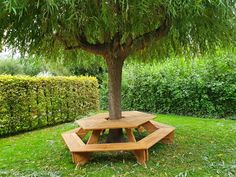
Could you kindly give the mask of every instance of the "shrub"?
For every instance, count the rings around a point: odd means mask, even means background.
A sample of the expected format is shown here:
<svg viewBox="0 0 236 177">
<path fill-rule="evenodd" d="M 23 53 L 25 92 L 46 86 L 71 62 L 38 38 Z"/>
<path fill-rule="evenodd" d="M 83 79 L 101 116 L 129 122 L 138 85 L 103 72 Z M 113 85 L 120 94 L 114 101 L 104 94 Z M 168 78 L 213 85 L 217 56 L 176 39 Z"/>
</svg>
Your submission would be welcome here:
<svg viewBox="0 0 236 177">
<path fill-rule="evenodd" d="M 45 65 L 42 61 L 33 61 L 32 57 L 27 59 L 0 59 L 0 75 L 6 74 L 9 75 L 26 75 L 35 76 L 41 72 L 46 71 L 44 67 L 46 67 L 46 63 Z"/>
<path fill-rule="evenodd" d="M 212 58 L 211 57 L 192 60 L 182 59 L 168 61 L 161 64 L 149 65 L 127 65 L 123 73 L 122 99 L 122 105 L 124 110 L 137 110 L 150 112 L 167 113 L 182 115 L 188 115 L 204 117 L 216 117 L 221 118 L 231 116 L 236 114 L 236 60 L 235 56 L 220 56 Z M 102 109 L 107 109 L 107 86 L 105 82 L 101 91 L 101 103 Z"/>
<path fill-rule="evenodd" d="M 20 64 L 18 60 L 14 59 L 0 59 L 0 74 L 6 74 L 13 75 L 20 74 L 24 74 L 24 69 L 22 65 Z"/>
<path fill-rule="evenodd" d="M 0 76 L 0 136 L 36 129 L 45 126 L 57 124 L 74 120 L 80 115 L 92 110 L 97 110 L 99 106 L 99 96 L 97 79 L 93 77 L 50 77 L 46 78 L 34 77 L 12 76 L 2 75 L 4 76 Z"/>
</svg>

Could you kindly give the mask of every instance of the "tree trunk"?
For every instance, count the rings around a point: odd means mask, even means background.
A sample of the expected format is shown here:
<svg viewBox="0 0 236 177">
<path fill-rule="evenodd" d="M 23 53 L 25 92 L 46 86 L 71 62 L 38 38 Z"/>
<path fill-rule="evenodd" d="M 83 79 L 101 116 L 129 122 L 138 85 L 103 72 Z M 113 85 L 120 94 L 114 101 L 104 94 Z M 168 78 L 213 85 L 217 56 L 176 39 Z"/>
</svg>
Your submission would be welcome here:
<svg viewBox="0 0 236 177">
<path fill-rule="evenodd" d="M 124 61 L 124 60 L 118 57 L 107 57 L 106 59 L 108 70 L 108 83 L 109 95 L 109 119 L 112 120 L 122 119 L 121 98 L 121 89 L 122 73 L 122 69 Z M 113 129 L 109 131 L 109 132 L 107 140 L 108 143 L 115 142 L 122 142 L 124 138 L 123 139 L 123 134 L 122 129 Z"/>
<path fill-rule="evenodd" d="M 123 60 L 122 60 L 118 58 L 110 58 L 105 61 L 107 61 L 108 71 L 108 77 L 109 101 L 109 119 L 113 120 L 115 119 L 119 119 L 122 117 L 121 112 L 121 86 L 122 74 Z"/>
</svg>

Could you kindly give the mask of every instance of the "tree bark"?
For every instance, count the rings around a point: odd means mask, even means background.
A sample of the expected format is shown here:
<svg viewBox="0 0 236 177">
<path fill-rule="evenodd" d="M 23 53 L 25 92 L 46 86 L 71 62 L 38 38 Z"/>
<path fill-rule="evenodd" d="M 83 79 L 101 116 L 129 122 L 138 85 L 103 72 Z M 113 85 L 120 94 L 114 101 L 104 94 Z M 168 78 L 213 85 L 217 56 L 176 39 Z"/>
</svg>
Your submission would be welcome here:
<svg viewBox="0 0 236 177">
<path fill-rule="evenodd" d="M 109 119 L 112 120 L 117 120 L 122 118 L 121 99 L 121 89 L 122 73 L 122 69 L 124 61 L 121 57 L 116 57 L 112 56 L 114 57 L 106 57 L 106 59 L 108 70 L 108 82 L 109 98 L 108 103 L 109 101 Z M 124 138 L 122 129 L 111 129 L 109 132 L 107 140 L 107 143 L 121 142 L 124 141 Z"/>
<path fill-rule="evenodd" d="M 123 59 L 118 58 L 114 57 L 115 58 L 110 57 L 106 59 L 108 70 L 108 80 L 109 98 L 109 119 L 111 120 L 120 119 L 122 118 L 121 101 L 121 87 L 122 75 L 122 71 L 123 63 L 124 63 Z"/>
</svg>

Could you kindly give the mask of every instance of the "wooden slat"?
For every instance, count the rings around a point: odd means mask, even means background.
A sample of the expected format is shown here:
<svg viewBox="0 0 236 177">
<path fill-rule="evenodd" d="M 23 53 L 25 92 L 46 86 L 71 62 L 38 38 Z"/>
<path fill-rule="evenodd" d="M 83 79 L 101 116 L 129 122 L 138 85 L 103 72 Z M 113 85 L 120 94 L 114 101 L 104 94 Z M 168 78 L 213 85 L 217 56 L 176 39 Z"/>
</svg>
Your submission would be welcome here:
<svg viewBox="0 0 236 177">
<path fill-rule="evenodd" d="M 158 128 L 175 128 L 173 126 L 167 125 L 159 122 L 153 121 L 155 120 L 150 120 L 150 122 Z"/>
<path fill-rule="evenodd" d="M 78 137 L 76 133 L 63 133 L 62 136 L 67 146 L 71 152 L 76 152 L 80 147 L 85 145 L 83 141 Z"/>
<path fill-rule="evenodd" d="M 140 145 L 137 143 L 106 143 L 104 144 L 87 144 L 84 146 L 79 148 L 74 152 L 98 152 L 109 151 L 113 151 L 128 150 L 126 151 L 132 150 L 136 150 L 141 149 Z"/>
<path fill-rule="evenodd" d="M 175 130 L 172 128 L 161 128 L 159 129 L 154 132 L 150 134 L 149 135 L 138 142 L 141 147 L 144 146 L 148 149 L 159 141 L 166 137 L 169 134 L 173 131 Z"/>
<path fill-rule="evenodd" d="M 71 135 L 74 139 L 75 142 L 80 144 L 80 146 L 84 146 L 85 144 L 78 136 L 76 133 L 72 133 Z"/>
</svg>

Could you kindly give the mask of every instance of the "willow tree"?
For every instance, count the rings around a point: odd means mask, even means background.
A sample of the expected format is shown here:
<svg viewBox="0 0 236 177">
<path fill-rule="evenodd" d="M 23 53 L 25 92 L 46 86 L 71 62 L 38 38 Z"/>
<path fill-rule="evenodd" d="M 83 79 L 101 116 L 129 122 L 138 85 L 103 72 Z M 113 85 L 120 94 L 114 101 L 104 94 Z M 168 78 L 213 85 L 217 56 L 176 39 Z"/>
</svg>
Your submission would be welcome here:
<svg viewBox="0 0 236 177">
<path fill-rule="evenodd" d="M 148 46 L 150 48 L 149 53 L 155 54 L 156 58 L 170 54 L 196 54 L 208 52 L 212 52 L 220 47 L 226 47 L 234 44 L 236 35 L 235 24 L 235 0 L 199 0 L 195 1 L 189 0 L 182 1 L 178 0 L 171 0 L 167 1 L 163 0 L 39 0 L 35 1 L 29 0 L 2 0 L 0 3 L 0 41 L 2 46 L 10 46 L 28 54 L 41 53 L 46 53 L 49 55 L 57 53 L 62 47 L 66 50 L 83 50 L 103 57 L 107 64 L 109 79 L 109 119 L 119 119 L 122 117 L 121 106 L 121 85 L 122 67 L 126 58 L 136 52 L 145 50 Z M 120 130 L 114 130 L 111 134 L 116 135 Z"/>
</svg>

